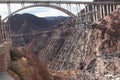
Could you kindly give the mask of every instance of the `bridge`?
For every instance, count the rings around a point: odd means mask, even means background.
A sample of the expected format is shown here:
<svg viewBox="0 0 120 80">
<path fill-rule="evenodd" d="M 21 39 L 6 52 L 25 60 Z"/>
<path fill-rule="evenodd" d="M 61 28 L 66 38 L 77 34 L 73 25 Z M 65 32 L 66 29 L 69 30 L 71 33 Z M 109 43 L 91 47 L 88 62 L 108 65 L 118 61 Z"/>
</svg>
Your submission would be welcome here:
<svg viewBox="0 0 120 80">
<path fill-rule="evenodd" d="M 85 9 L 85 11 L 83 12 L 88 13 L 91 11 L 96 12 L 98 13 L 95 13 L 97 16 L 98 14 L 99 9 L 101 12 L 99 12 L 101 18 L 105 16 L 105 13 L 103 13 L 107 11 L 107 14 L 111 13 L 112 11 L 116 9 L 117 6 L 119 6 L 119 2 L 111 2 L 113 3 L 109 2 L 96 2 L 98 3 L 94 2 L 88 2 L 72 1 L 49 1 L 33 0 L 0 0 L 0 3 L 3 4 L 7 4 L 8 8 L 7 10 L 8 12 L 8 16 L 4 19 L 3 20 L 3 21 L 7 19 L 9 16 L 13 15 L 18 12 L 25 9 L 33 7 L 38 7 L 38 6 L 42 7 L 40 6 L 44 7 L 48 7 L 52 8 L 57 9 L 65 13 L 75 19 L 75 17 L 76 19 L 78 15 L 79 16 L 82 14 L 78 14 L 84 7 Z M 21 8 L 16 11 L 12 12 L 11 9 L 11 5 L 14 4 L 21 4 Z M 32 4 L 28 6 L 25 5 L 28 4 Z M 107 7 L 106 8 L 106 9 L 103 8 Z M 74 12 L 73 10 L 74 8 Z"/>
<path fill-rule="evenodd" d="M 106 17 L 105 16 L 110 14 L 118 9 L 119 9 L 120 5 L 120 2 L 89 2 L 73 1 L 49 1 L 33 0 L 0 0 L 0 4 L 6 4 L 8 6 L 6 11 L 8 12 L 8 16 L 6 16 L 0 23 L 1 23 L 0 30 L 0 34 L 1 32 L 0 37 L 1 35 L 0 39 L 1 47 L 4 47 L 5 43 L 10 42 L 11 42 L 11 32 L 9 20 L 10 16 L 14 15 L 18 12 L 22 10 L 27 9 L 33 7 L 48 7 L 53 8 L 59 10 L 63 12 L 73 18 L 72 19 L 72 20 L 75 25 L 71 27 L 73 27 L 77 26 L 76 30 L 78 31 L 75 33 L 76 34 L 71 36 L 67 39 L 66 43 L 70 43 L 71 41 L 71 44 L 67 45 L 63 45 L 64 48 L 68 48 L 68 46 L 70 50 L 71 49 L 76 45 L 72 43 L 72 42 L 74 38 L 77 42 L 77 36 L 78 38 L 81 34 L 81 32 L 77 30 L 79 26 L 80 27 L 86 27 L 84 26 L 89 25 L 93 23 L 97 22 L 102 19 Z M 58 64 L 53 67 L 57 70 L 58 69 L 62 70 L 64 67 L 64 65 L 66 58 L 65 56 L 70 54 L 70 52 L 69 51 L 63 52 L 63 50 L 66 50 L 62 48 L 59 52 L 57 56 L 55 58 L 56 61 L 58 61 L 58 57 L 63 63 L 60 65 L 62 66 L 58 65 Z M 20 8 L 17 10 L 13 12 L 11 10 L 11 4 L 21 4 L 21 8 Z M 53 40 L 51 40 L 50 43 L 51 46 L 53 44 Z M 46 55 L 49 56 L 49 54 L 47 52 L 48 50 L 46 49 Z M 30 4 L 31 5 L 26 5 L 26 4 Z M 64 26 L 64 24 L 68 25 L 65 23 L 63 23 Z M 64 55 L 64 57 L 61 56 Z M 43 55 L 42 59 L 44 57 Z M 74 7 L 74 11 L 73 9 Z M 73 31 L 72 33 L 74 33 Z M 57 67 L 59 66 L 59 68 Z M 48 47 L 49 49 L 49 46 Z"/>
<path fill-rule="evenodd" d="M 11 39 L 7 39 L 11 37 L 11 32 L 9 24 L 10 24 L 8 19 L 9 19 L 10 16 L 14 15 L 18 12 L 23 10 L 26 9 L 34 7 L 48 7 L 56 9 L 61 11 L 70 16 L 75 21 L 73 22 L 77 21 L 77 23 L 84 23 L 84 24 L 88 23 L 92 23 L 100 20 L 101 19 L 102 19 L 107 15 L 111 13 L 117 9 L 120 5 L 120 2 L 89 2 L 73 1 L 51 1 L 53 0 L 49 1 L 45 0 L 44 1 L 38 0 L 0 0 L 0 4 L 5 4 L 7 5 L 7 9 L 6 11 L 8 12 L 8 16 L 7 16 L 3 19 L 1 23 L 2 25 L 1 30 L 2 28 L 2 32 L 1 39 L 2 37 L 1 43 L 6 40 L 10 40 Z M 12 12 L 11 7 L 12 4 L 20 4 L 21 6 L 21 8 L 18 8 L 18 10 Z M 26 4 L 30 4 L 31 5 L 26 5 Z"/>
</svg>

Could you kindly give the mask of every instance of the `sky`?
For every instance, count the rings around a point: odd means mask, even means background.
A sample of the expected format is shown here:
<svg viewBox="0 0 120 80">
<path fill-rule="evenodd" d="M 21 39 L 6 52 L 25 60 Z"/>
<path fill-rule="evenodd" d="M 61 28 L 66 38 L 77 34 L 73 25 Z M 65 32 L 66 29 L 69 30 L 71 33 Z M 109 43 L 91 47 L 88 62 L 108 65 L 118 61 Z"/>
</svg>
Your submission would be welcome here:
<svg viewBox="0 0 120 80">
<path fill-rule="evenodd" d="M 64 13 L 58 10 L 52 8 L 44 7 L 34 7 L 32 8 L 25 9 L 21 11 L 20 11 L 17 13 L 15 14 L 19 14 L 28 13 L 35 15 L 39 17 L 43 17 L 56 16 L 69 16 Z M 5 4 L 0 4 L 0 14 L 2 17 L 3 20 L 7 15 L 8 17 L 8 12 L 7 5 Z M 21 8 L 21 4 L 13 4 L 9 5 L 11 6 L 11 12 L 13 12 Z M 74 14 L 78 13 L 77 12 L 75 8 L 77 6 L 73 5 L 72 4 L 72 9 L 71 9 Z M 68 0 L 71 1 L 94 1 L 92 0 Z M 67 6 L 66 5 L 62 5 L 62 7 L 67 8 Z M 28 6 L 32 4 L 30 4 L 25 4 L 25 6 Z M 67 0 L 62 0 L 65 1 L 69 1 Z"/>
</svg>

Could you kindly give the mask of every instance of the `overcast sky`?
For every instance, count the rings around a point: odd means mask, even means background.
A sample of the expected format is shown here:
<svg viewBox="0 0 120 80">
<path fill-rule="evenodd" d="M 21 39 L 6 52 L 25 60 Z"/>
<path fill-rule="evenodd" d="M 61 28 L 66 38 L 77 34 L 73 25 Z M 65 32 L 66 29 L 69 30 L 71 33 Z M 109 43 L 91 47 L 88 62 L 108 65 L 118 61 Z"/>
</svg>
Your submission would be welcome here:
<svg viewBox="0 0 120 80">
<path fill-rule="evenodd" d="M 44 7 L 33 7 L 35 8 L 31 8 L 23 10 L 17 13 L 21 14 L 24 13 L 28 13 L 33 14 L 39 17 L 43 17 L 54 16 L 68 16 L 66 14 L 58 10 L 50 8 Z M 5 4 L 0 4 L 0 14 L 2 17 L 3 20 L 8 14 L 7 5 Z M 13 12 L 21 8 L 21 4 L 11 4 L 11 12 Z M 75 15 L 76 14 L 75 5 L 73 5 L 72 7 L 72 11 Z M 94 1 L 92 0 L 68 0 L 71 1 Z M 69 1 L 67 0 L 62 0 L 65 1 Z M 31 4 L 27 4 L 25 5 L 29 5 Z M 65 7 L 67 6 L 61 5 Z"/>
</svg>

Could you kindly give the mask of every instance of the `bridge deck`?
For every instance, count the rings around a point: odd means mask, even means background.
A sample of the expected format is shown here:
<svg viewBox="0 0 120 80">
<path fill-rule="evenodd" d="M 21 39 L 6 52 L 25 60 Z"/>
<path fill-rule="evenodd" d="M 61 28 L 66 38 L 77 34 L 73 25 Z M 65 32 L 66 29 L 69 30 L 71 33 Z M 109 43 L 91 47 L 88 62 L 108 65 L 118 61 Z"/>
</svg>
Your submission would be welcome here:
<svg viewBox="0 0 120 80">
<path fill-rule="evenodd" d="M 120 2 L 87 2 L 83 1 L 85 2 L 81 1 L 63 1 L 49 0 L 50 1 L 46 0 L 41 0 L 43 1 L 39 0 L 0 0 L 0 3 L 53 3 L 58 4 L 56 3 L 67 4 L 120 4 Z"/>
</svg>

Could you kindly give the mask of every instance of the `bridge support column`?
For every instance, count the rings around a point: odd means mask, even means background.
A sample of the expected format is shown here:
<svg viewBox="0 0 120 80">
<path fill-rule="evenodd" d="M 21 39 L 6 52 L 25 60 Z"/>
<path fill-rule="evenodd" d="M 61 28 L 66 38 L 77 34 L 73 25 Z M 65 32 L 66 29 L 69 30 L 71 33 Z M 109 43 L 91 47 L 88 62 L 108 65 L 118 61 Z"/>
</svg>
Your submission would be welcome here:
<svg viewBox="0 0 120 80">
<path fill-rule="evenodd" d="M 3 31 L 2 26 L 1 15 L 0 17 L 0 44 L 3 43 Z"/>
<path fill-rule="evenodd" d="M 7 3 L 8 13 L 9 16 L 11 13 L 11 8 L 10 3 Z"/>
</svg>

